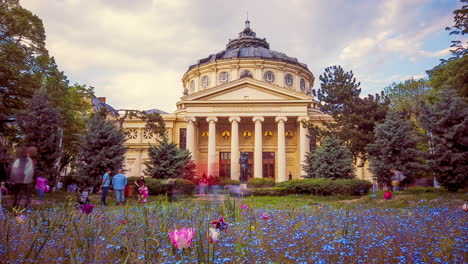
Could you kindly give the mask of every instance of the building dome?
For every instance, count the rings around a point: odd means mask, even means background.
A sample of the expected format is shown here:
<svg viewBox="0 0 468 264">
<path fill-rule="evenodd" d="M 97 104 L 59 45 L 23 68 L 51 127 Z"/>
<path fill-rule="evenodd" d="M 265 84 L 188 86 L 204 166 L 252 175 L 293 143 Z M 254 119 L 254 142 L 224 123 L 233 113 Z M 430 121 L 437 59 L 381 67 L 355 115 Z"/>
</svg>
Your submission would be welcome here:
<svg viewBox="0 0 468 264">
<path fill-rule="evenodd" d="M 308 70 L 307 65 L 298 61 L 297 58 L 289 57 L 284 53 L 271 50 L 268 43 L 265 38 L 261 39 L 256 37 L 256 33 L 250 28 L 250 22 L 248 19 L 245 23 L 245 27 L 243 31 L 239 33 L 239 37 L 228 42 L 226 49 L 222 51 L 199 60 L 196 64 L 190 66 L 188 70 L 190 70 L 198 66 L 219 60 L 225 59 L 246 58 L 259 58 L 282 61 L 298 65 L 307 70 Z"/>
</svg>

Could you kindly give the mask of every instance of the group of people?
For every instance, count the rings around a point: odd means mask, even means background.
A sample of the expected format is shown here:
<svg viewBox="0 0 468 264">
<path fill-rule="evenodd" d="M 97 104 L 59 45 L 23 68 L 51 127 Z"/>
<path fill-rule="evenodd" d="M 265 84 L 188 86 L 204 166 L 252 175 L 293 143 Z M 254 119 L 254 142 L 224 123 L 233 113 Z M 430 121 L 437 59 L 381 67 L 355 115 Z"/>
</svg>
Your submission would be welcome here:
<svg viewBox="0 0 468 264">
<path fill-rule="evenodd" d="M 13 206 L 19 206 L 23 196 L 25 199 L 25 208 L 30 209 L 32 197 L 33 188 L 36 190 L 38 199 L 42 201 L 45 192 L 51 191 L 46 178 L 42 176 L 35 177 L 34 175 L 36 164 L 35 156 L 37 155 L 37 147 L 19 147 L 17 150 L 15 159 L 9 166 L 7 170 L 11 181 L 14 185 L 14 191 L 15 197 Z M 2 194 L 8 194 L 9 191 L 4 182 L 1 186 Z"/>
<path fill-rule="evenodd" d="M 112 181 L 112 186 L 116 195 L 116 201 L 117 205 L 124 204 L 126 203 L 125 196 L 125 191 L 127 187 L 128 189 L 127 182 L 127 177 L 123 174 L 123 170 L 119 169 L 117 174 L 113 176 Z M 139 194 L 138 197 L 138 202 L 142 203 L 146 203 L 149 195 L 148 188 L 145 181 L 142 175 L 135 183 L 138 189 Z M 103 205 L 107 205 L 106 200 L 111 182 L 110 177 L 111 170 L 109 168 L 103 176 L 102 182 L 100 187 L 102 188 L 101 203 Z"/>
</svg>

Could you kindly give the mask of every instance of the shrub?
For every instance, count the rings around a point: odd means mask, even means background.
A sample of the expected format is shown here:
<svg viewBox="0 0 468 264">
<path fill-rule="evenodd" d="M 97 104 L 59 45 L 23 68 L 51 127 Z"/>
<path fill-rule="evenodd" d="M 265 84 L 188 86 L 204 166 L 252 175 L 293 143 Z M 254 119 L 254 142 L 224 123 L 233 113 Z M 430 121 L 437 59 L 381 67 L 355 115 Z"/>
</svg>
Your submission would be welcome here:
<svg viewBox="0 0 468 264">
<path fill-rule="evenodd" d="M 194 191 L 195 187 L 195 186 L 192 181 L 183 179 L 176 179 L 174 182 L 173 186 L 173 190 L 179 191 L 183 194 L 188 195 L 192 195 Z"/>
<path fill-rule="evenodd" d="M 277 184 L 277 187 L 281 187 L 285 188 L 284 192 L 291 194 L 304 194 L 321 195 L 325 196 L 338 194 L 345 195 L 352 195 L 367 194 L 372 187 L 372 185 L 369 181 L 350 179 L 335 180 L 325 179 L 305 179 L 303 180 L 293 180 Z"/>
<path fill-rule="evenodd" d="M 151 178 L 145 178 L 145 181 L 148 188 L 149 194 L 154 195 L 164 194 L 168 192 L 170 189 L 170 185 L 163 183 L 163 180 L 159 179 Z"/>
<path fill-rule="evenodd" d="M 282 187 L 274 187 L 272 188 L 258 188 L 252 189 L 252 195 L 257 196 L 279 196 L 286 195 L 286 193 L 287 195 L 286 188 Z"/>
<path fill-rule="evenodd" d="M 135 182 L 140 178 L 138 177 L 128 177 L 127 180 L 127 185 L 135 185 Z M 149 178 L 145 178 L 145 182 L 147 179 Z"/>
<path fill-rule="evenodd" d="M 255 178 L 248 181 L 247 182 L 247 186 L 250 188 L 274 187 L 276 183 L 275 182 L 273 179 L 265 178 Z"/>
<path fill-rule="evenodd" d="M 224 185 L 222 186 L 231 185 L 239 185 L 240 183 L 240 181 L 239 180 L 227 179 L 222 179 L 219 181 L 219 185 Z"/>
<path fill-rule="evenodd" d="M 442 191 L 433 187 L 410 187 L 405 191 L 414 194 L 424 193 L 433 192 L 438 192 Z"/>
</svg>

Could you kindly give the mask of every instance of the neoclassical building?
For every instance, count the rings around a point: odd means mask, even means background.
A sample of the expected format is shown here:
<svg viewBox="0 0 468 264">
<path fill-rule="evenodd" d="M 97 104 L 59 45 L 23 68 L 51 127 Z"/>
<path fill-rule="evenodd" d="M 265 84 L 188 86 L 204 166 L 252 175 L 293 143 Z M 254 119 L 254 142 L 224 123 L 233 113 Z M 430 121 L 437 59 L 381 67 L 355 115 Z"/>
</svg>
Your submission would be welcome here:
<svg viewBox="0 0 468 264">
<path fill-rule="evenodd" d="M 320 125 L 325 121 L 330 121 L 331 117 L 320 112 L 318 106 L 311 93 L 315 77 L 305 64 L 283 53 L 272 50 L 266 39 L 258 38 L 250 27 L 250 22 L 246 20 L 244 30 L 239 33 L 239 37 L 228 42 L 225 50 L 199 60 L 188 68 L 182 78 L 183 95 L 177 103 L 177 109 L 172 115 L 155 109 L 149 111 L 157 111 L 162 114 L 168 129 L 169 139 L 176 143 L 180 148 L 189 150 L 197 166 L 197 176 L 204 174 L 224 178 L 239 179 L 240 173 L 239 159 L 244 151 L 248 157 L 248 178 L 271 178 L 278 182 L 294 179 L 299 179 L 306 174 L 302 168 L 306 153 L 315 147 L 316 142 L 308 137 L 308 129 L 302 124 L 309 123 Z M 145 124 L 139 119 L 129 119 L 123 124 L 128 133 L 125 167 L 128 176 L 136 176 L 143 175 L 144 163 L 147 159 L 148 144 L 157 142 L 149 130 L 144 129 Z M 359 178 L 369 178 L 364 169 L 357 172 Z"/>
</svg>

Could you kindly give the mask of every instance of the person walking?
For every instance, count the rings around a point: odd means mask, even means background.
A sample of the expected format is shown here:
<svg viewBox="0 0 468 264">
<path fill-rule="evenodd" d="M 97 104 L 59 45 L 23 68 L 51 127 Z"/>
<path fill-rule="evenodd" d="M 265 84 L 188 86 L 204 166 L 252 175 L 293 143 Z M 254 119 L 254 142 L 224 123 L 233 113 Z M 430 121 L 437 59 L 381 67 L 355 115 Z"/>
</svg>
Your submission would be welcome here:
<svg viewBox="0 0 468 264">
<path fill-rule="evenodd" d="M 30 209 L 31 202 L 32 188 L 34 169 L 34 165 L 32 160 L 29 156 L 28 150 L 26 147 L 18 148 L 15 161 L 12 163 L 10 171 L 10 177 L 13 183 L 15 183 L 15 198 L 13 206 L 18 206 L 20 202 L 23 195 L 26 197 L 26 201 L 25 205 L 26 209 Z"/>
<path fill-rule="evenodd" d="M 125 201 L 124 190 L 127 184 L 127 179 L 125 175 L 123 174 L 123 170 L 121 169 L 119 169 L 118 174 L 115 175 L 112 180 L 113 187 L 116 194 L 116 197 L 117 205 L 121 204 L 119 203 L 125 204 Z"/>
<path fill-rule="evenodd" d="M 107 169 L 103 176 L 102 185 L 101 183 L 102 192 L 101 201 L 101 205 L 107 206 L 106 205 L 106 199 L 108 192 L 110 184 L 110 176 L 111 170 L 109 169 Z"/>
</svg>

